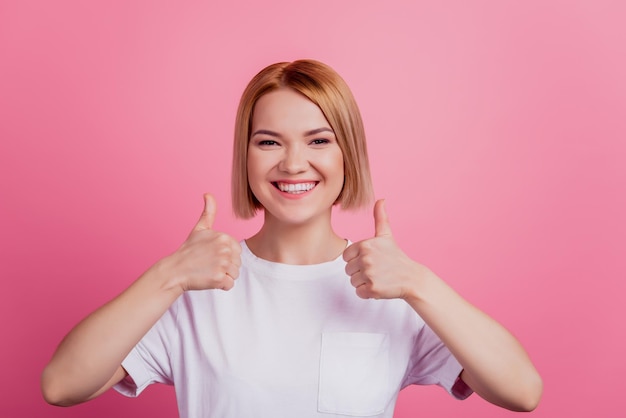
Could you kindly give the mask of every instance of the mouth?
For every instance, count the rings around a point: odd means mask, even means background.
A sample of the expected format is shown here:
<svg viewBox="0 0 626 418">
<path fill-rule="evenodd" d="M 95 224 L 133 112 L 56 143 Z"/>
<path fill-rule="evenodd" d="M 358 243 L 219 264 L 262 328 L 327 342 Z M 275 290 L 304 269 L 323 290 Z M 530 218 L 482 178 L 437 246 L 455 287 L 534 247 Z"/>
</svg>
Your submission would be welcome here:
<svg viewBox="0 0 626 418">
<path fill-rule="evenodd" d="M 279 182 L 271 182 L 275 187 L 282 192 L 290 194 L 302 194 L 307 192 L 313 189 L 318 183 L 318 182 L 289 183 Z"/>
</svg>

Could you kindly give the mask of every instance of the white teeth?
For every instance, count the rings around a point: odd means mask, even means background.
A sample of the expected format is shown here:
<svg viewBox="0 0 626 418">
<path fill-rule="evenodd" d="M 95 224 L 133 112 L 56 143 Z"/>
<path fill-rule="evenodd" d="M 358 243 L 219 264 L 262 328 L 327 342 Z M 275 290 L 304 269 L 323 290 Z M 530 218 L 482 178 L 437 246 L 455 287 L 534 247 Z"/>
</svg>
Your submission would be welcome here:
<svg viewBox="0 0 626 418">
<path fill-rule="evenodd" d="M 276 183 L 279 189 L 284 192 L 296 194 L 300 194 L 308 191 L 315 187 L 315 183 L 311 182 L 309 183 L 296 183 L 298 184 Z"/>
</svg>

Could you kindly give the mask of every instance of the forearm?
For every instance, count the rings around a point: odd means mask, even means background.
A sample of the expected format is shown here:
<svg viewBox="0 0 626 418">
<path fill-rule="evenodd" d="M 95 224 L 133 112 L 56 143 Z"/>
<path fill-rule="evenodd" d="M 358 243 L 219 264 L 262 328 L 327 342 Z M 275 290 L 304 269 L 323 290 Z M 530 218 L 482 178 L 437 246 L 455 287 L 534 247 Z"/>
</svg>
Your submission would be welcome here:
<svg viewBox="0 0 626 418">
<path fill-rule="evenodd" d="M 443 341 L 464 368 L 462 379 L 480 396 L 493 403 L 512 410 L 531 410 L 535 408 L 541 395 L 542 387 L 541 379 L 525 351 L 515 337 L 496 321 L 464 299 L 442 280 L 420 265 L 420 292 L 410 292 L 405 299 Z"/>
<path fill-rule="evenodd" d="M 66 405 L 79 403 L 90 399 L 106 385 L 111 383 L 111 379 L 115 374 L 124 358 L 164 313 L 182 292 L 168 276 L 166 267 L 167 261 L 163 260 L 153 266 L 120 295 L 95 311 L 73 328 L 60 344 L 42 375 L 42 390 L 45 398 L 52 403 Z"/>
</svg>

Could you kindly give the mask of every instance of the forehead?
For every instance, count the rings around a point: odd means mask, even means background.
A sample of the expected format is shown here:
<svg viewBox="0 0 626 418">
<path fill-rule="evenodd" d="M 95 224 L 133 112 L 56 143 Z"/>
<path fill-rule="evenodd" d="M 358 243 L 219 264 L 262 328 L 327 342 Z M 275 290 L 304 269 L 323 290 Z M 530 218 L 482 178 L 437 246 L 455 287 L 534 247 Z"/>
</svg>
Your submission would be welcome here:
<svg viewBox="0 0 626 418">
<path fill-rule="evenodd" d="M 305 130 L 316 129 L 322 127 L 330 127 L 322 111 L 316 104 L 300 93 L 290 88 L 281 88 L 263 95 L 257 101 L 254 107 L 252 118 L 252 126 L 257 129 L 260 128 L 278 130 Z"/>
</svg>

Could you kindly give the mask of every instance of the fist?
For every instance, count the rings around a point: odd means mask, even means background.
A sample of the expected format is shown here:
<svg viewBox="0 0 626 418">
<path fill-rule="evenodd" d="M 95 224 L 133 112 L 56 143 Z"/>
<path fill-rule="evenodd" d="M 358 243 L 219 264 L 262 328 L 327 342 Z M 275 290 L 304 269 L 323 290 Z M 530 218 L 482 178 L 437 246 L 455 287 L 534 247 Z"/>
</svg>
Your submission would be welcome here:
<svg viewBox="0 0 626 418">
<path fill-rule="evenodd" d="M 238 277 L 241 264 L 241 247 L 238 241 L 229 235 L 212 229 L 216 213 L 216 200 L 211 194 L 204 194 L 204 209 L 198 222 L 186 240 L 176 252 L 169 257 L 169 264 L 173 270 L 173 274 L 176 278 L 183 291 L 192 290 L 216 289 L 229 290 L 234 286 L 234 280 Z"/>
</svg>

